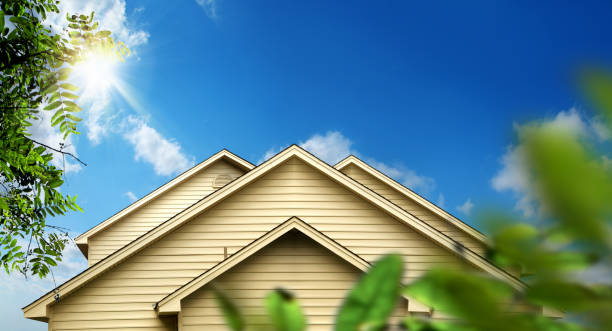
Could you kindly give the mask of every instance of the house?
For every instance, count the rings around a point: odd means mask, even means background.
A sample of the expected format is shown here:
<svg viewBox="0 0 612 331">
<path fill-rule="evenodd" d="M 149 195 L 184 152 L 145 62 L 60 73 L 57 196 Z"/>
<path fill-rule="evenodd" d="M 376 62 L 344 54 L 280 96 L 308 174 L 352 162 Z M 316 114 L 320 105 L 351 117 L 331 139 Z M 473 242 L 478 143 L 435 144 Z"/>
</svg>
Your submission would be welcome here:
<svg viewBox="0 0 612 331">
<path fill-rule="evenodd" d="M 332 167 L 294 144 L 257 167 L 226 150 L 219 152 L 76 238 L 79 248 L 88 259 L 89 268 L 22 309 L 25 317 L 45 322 L 53 330 L 225 330 L 223 317 L 214 300 L 210 286 L 222 287 L 248 314 L 257 315 L 264 296 L 271 289 L 282 287 L 293 292 L 299 299 L 312 330 L 329 330 L 342 299 L 362 273 L 382 255 L 392 252 L 401 254 L 405 261 L 404 281 L 409 282 L 434 266 L 474 268 L 503 280 L 518 290 L 524 286 L 514 275 L 493 265 L 483 257 L 487 242 L 484 235 L 352 155 Z M 410 298 L 404 298 L 398 305 L 395 315 L 422 314 L 438 317 L 438 313 Z"/>
</svg>

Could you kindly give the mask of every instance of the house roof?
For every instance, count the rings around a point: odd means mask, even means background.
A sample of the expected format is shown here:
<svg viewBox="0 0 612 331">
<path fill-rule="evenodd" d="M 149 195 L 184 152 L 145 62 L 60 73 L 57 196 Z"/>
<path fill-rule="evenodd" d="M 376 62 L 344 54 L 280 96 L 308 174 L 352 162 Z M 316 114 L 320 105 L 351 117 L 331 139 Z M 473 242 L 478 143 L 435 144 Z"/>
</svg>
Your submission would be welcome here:
<svg viewBox="0 0 612 331">
<path fill-rule="evenodd" d="M 486 236 L 477 230 L 418 194 L 406 187 L 360 159 L 354 155 L 350 155 L 338 163 L 333 167 L 340 170 L 350 165 L 354 165 L 365 171 L 367 173 L 391 187 L 405 196 L 416 202 L 421 206 L 431 211 L 457 228 L 461 230 L 475 239 L 487 245 L 489 241 Z"/>
<path fill-rule="evenodd" d="M 240 168 L 248 172 L 256 166 L 232 153 L 228 149 L 223 149 L 210 157 L 171 180 L 112 216 L 88 230 L 74 239 L 83 254 L 87 255 L 88 238 L 100 232 L 129 214 L 137 210 L 145 205 L 149 202 L 198 173 L 202 170 L 205 169 L 219 160 L 223 159 Z"/>
<path fill-rule="evenodd" d="M 314 241 L 318 243 L 349 263 L 362 271 L 368 270 L 371 265 L 366 261 L 332 239 L 317 230 L 297 217 L 294 216 L 274 228 L 216 265 L 210 269 L 198 276 L 161 300 L 156 304 L 155 308 L 159 314 L 171 314 L 180 312 L 180 301 L 203 286 L 262 249 L 291 230 L 297 230 L 304 234 Z"/>
<path fill-rule="evenodd" d="M 326 175 L 331 179 L 371 203 L 396 219 L 404 223 L 439 245 L 460 256 L 473 265 L 505 281 L 513 287 L 522 290 L 525 286 L 521 281 L 477 254 L 431 226 L 417 218 L 391 202 L 335 169 L 298 146 L 292 145 L 237 179 L 205 197 L 191 206 L 141 236 L 61 285 L 58 289 L 62 295 L 68 294 L 82 286 L 89 281 L 119 263 L 123 261 L 185 223 L 257 179 L 261 177 L 287 160 L 294 157 L 299 159 Z M 22 309 L 25 316 L 31 318 L 46 318 L 46 306 L 54 301 L 53 292 L 49 292 Z"/>
</svg>

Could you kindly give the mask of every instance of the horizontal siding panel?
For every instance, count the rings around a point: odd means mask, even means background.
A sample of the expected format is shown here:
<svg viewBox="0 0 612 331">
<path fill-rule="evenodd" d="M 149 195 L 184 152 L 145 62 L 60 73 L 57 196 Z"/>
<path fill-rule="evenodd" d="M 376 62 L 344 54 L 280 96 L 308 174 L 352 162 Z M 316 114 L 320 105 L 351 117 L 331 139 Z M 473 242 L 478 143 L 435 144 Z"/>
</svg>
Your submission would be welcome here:
<svg viewBox="0 0 612 331">
<path fill-rule="evenodd" d="M 120 303 L 110 304 L 104 303 L 106 304 L 68 304 L 56 305 L 54 308 L 54 313 L 58 314 L 65 313 L 84 313 L 107 312 L 142 311 L 150 312 L 152 306 L 147 303 Z M 67 316 L 58 315 L 58 318 L 66 318 Z"/>
</svg>

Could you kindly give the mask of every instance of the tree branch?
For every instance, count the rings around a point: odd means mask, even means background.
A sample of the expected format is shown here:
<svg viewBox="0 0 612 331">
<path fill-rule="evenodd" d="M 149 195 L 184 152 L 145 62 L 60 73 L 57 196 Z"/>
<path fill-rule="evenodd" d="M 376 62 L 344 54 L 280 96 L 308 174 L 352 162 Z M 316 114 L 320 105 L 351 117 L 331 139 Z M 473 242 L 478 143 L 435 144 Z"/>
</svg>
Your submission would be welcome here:
<svg viewBox="0 0 612 331">
<path fill-rule="evenodd" d="M 47 145 L 34 140 L 30 138 L 26 138 L 32 141 L 34 143 L 52 150 L 59 153 L 70 156 L 85 166 L 87 166 L 87 164 L 82 161 L 77 157 L 71 153 L 63 151 L 59 149 L 54 148 Z"/>
</svg>

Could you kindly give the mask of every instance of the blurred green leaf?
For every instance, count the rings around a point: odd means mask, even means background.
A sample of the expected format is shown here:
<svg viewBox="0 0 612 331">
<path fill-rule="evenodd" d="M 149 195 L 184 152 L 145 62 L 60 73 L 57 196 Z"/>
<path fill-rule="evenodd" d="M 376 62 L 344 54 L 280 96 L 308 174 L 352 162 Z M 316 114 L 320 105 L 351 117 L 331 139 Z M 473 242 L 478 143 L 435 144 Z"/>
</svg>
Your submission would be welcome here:
<svg viewBox="0 0 612 331">
<path fill-rule="evenodd" d="M 417 317 L 407 317 L 402 321 L 402 325 L 405 330 L 414 331 L 474 331 L 475 329 L 462 326 L 457 322 L 435 321 L 428 319 L 421 318 Z"/>
<path fill-rule="evenodd" d="M 293 295 L 289 292 L 281 289 L 277 289 L 266 296 L 266 307 L 272 326 L 275 331 L 301 331 L 306 329 L 306 319 L 301 309 L 299 304 Z"/>
<path fill-rule="evenodd" d="M 612 209 L 612 178 L 600 160 L 594 157 L 593 152 L 584 147 L 577 137 L 552 127 L 526 130 L 522 135 L 526 145 L 529 165 L 538 181 L 536 187 L 545 207 L 559 223 L 558 231 L 564 232 L 586 243 L 601 245 L 607 245 L 611 234 L 609 224 L 601 220 L 609 219 Z"/>
<path fill-rule="evenodd" d="M 609 311 L 612 311 L 612 293 L 609 291 L 600 290 L 571 281 L 546 279 L 532 284 L 527 290 L 527 298 L 532 302 L 561 310 L 578 311 L 587 311 L 599 308 L 605 308 Z"/>
<path fill-rule="evenodd" d="M 402 258 L 397 255 L 387 255 L 374 264 L 371 268 L 360 280 L 345 299 L 336 319 L 336 330 L 341 331 L 368 330 L 380 330 L 384 328 L 387 320 L 398 301 L 401 290 L 401 282 L 403 271 L 403 265 Z"/>
<path fill-rule="evenodd" d="M 479 320 L 486 324 L 488 319 L 499 317 L 503 311 L 503 305 L 512 301 L 513 290 L 504 282 L 481 275 L 468 273 L 457 270 L 433 269 L 411 284 L 405 290 L 405 294 L 424 304 L 432 307 L 436 310 L 468 321 Z"/>
<path fill-rule="evenodd" d="M 234 331 L 241 331 L 245 329 L 245 323 L 244 319 L 237 306 L 220 290 L 214 289 L 214 294 L 217 302 L 219 306 L 223 313 L 225 319 L 229 327 Z"/>
<path fill-rule="evenodd" d="M 612 73 L 606 73 L 600 70 L 590 70 L 582 74 L 582 84 L 586 93 L 590 98 L 594 104 L 599 110 L 608 120 L 608 127 L 612 128 Z"/>
</svg>

